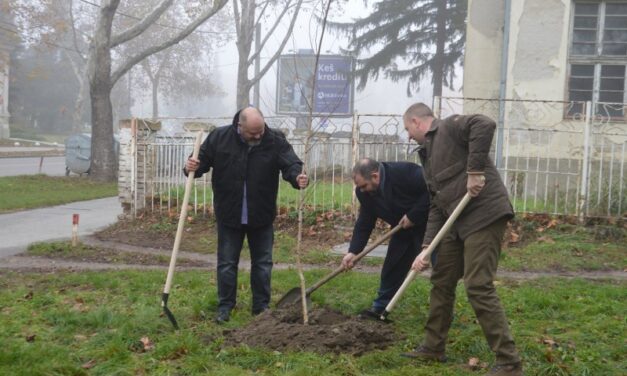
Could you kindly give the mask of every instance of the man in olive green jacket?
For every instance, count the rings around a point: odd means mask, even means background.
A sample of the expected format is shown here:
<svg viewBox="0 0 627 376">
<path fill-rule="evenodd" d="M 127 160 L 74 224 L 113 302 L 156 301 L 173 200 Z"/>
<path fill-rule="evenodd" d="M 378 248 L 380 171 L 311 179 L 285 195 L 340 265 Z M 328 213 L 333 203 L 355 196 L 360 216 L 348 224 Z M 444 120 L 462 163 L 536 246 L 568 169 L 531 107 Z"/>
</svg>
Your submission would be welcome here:
<svg viewBox="0 0 627 376">
<path fill-rule="evenodd" d="M 423 247 L 428 246 L 467 191 L 473 197 L 438 247 L 436 259 L 431 278 L 430 310 L 425 329 L 425 340 L 416 350 L 402 355 L 409 357 L 429 360 L 444 361 L 447 336 L 452 321 L 456 286 L 459 279 L 463 278 L 468 298 L 488 343 L 496 356 L 496 363 L 488 375 L 522 375 L 521 361 L 509 330 L 507 320 L 493 283 L 496 274 L 502 239 L 508 220 L 513 217 L 513 210 L 505 187 L 489 155 L 495 125 L 494 121 L 483 115 L 454 115 L 443 120 L 435 119 L 430 108 L 420 102 L 409 107 L 403 117 L 405 127 L 410 137 L 420 144 L 419 152 L 431 198 L 431 205 Z M 431 261 L 417 257 L 411 268 L 417 271 L 426 269 Z"/>
</svg>

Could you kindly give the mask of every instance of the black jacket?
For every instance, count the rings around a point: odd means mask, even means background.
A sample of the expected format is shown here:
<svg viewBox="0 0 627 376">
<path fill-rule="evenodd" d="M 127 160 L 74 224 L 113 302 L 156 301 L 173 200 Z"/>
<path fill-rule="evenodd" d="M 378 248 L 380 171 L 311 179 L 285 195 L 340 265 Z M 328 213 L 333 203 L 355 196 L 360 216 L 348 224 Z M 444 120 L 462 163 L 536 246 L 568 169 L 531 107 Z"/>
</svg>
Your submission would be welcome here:
<svg viewBox="0 0 627 376">
<path fill-rule="evenodd" d="M 382 200 L 356 189 L 356 195 L 360 203 L 360 209 L 349 248 L 349 252 L 356 254 L 362 251 L 366 245 L 378 217 L 392 226 L 396 226 L 405 213 L 415 226 L 409 229 L 400 231 L 397 235 L 402 236 L 412 235 L 421 237 L 417 244 L 421 244 L 427 221 L 429 209 L 429 193 L 423 175 L 421 166 L 408 162 L 382 162 L 383 176 L 382 190 L 383 194 Z"/>
<path fill-rule="evenodd" d="M 231 227 L 241 227 L 242 204 L 245 181 L 247 189 L 248 225 L 252 227 L 259 227 L 271 224 L 276 216 L 276 203 L 280 171 L 284 180 L 290 182 L 294 188 L 299 188 L 296 179 L 301 172 L 303 164 L 296 154 L 282 132 L 269 128 L 266 124 L 264 134 L 259 145 L 250 148 L 241 138 L 237 131 L 239 112 L 234 117 L 232 124 L 218 128 L 211 132 L 201 146 L 199 154 L 200 165 L 195 176 L 199 177 L 213 168 L 211 179 L 214 196 L 213 201 L 216 218 L 218 222 Z"/>
</svg>

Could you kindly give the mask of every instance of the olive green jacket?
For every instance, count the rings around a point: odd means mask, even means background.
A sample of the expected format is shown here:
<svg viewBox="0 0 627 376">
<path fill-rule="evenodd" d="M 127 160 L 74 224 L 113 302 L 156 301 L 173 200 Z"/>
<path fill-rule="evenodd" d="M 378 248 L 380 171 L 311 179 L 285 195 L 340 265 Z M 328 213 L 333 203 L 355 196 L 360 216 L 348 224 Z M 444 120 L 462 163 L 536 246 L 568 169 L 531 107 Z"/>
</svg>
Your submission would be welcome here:
<svg viewBox="0 0 627 376">
<path fill-rule="evenodd" d="M 419 152 L 431 198 L 430 210 L 424 244 L 429 244 L 467 191 L 467 172 L 483 172 L 486 179 L 486 184 L 478 196 L 472 199 L 456 221 L 454 227 L 462 239 L 503 217 L 512 218 L 514 215 L 507 191 L 495 166 L 489 156 L 493 136 L 496 126 L 494 121 L 484 115 L 454 115 L 442 120 L 434 119 Z"/>
</svg>

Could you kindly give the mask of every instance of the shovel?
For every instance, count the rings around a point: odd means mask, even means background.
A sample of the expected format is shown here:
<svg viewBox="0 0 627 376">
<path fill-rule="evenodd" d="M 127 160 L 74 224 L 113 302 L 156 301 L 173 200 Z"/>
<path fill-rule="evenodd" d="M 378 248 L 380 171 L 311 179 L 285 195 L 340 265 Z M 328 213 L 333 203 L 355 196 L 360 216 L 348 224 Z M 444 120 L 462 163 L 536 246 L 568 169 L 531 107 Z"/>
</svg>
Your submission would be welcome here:
<svg viewBox="0 0 627 376">
<path fill-rule="evenodd" d="M 403 227 L 399 224 L 376 240 L 357 255 L 355 257 L 353 262 L 355 263 L 364 257 L 378 246 L 397 232 Z M 277 303 L 277 308 L 281 308 L 301 301 L 301 291 L 300 287 L 295 287 L 286 293 Z M 309 296 L 320 287 L 341 273 L 345 270 L 344 266 L 340 266 L 332 272 L 307 289 L 305 295 L 309 306 Z"/>
<path fill-rule="evenodd" d="M 187 216 L 188 204 L 189 198 L 195 175 L 195 171 L 190 171 L 187 178 L 184 195 L 181 207 L 181 211 L 174 243 L 170 262 L 165 285 L 162 296 L 162 305 L 164 313 L 177 331 L 179 328 L 177 322 L 173 314 L 170 310 L 167 305 L 175 267 L 176 263 L 176 260 L 180 245 L 184 226 Z M 197 159 L 202 139 L 203 132 L 199 131 L 194 144 L 193 158 Z"/>
<path fill-rule="evenodd" d="M 460 202 L 444 224 L 428 247 L 420 253 L 417 257 L 418 258 L 428 259 L 441 240 L 448 232 L 450 228 L 466 206 L 472 197 L 467 192 Z M 394 307 L 410 283 L 414 280 L 417 275 L 417 271 L 411 270 L 408 274 L 405 280 L 392 299 L 388 304 L 379 318 L 383 321 L 387 321 L 387 317 Z"/>
</svg>

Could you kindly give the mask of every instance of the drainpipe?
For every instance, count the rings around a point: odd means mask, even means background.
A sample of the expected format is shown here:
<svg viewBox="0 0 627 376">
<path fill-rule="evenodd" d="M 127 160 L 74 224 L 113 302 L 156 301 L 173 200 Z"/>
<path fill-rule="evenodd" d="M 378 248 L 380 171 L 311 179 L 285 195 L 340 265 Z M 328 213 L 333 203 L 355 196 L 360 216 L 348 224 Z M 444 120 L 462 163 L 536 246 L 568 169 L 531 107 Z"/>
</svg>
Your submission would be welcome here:
<svg viewBox="0 0 627 376">
<path fill-rule="evenodd" d="M 503 154 L 504 131 L 505 111 L 505 103 L 507 83 L 509 44 L 510 25 L 511 5 L 511 0 L 505 0 L 504 23 L 502 52 L 500 85 L 499 90 L 499 116 L 497 128 L 496 153 L 496 167 L 500 169 L 504 166 L 502 160 Z"/>
</svg>

